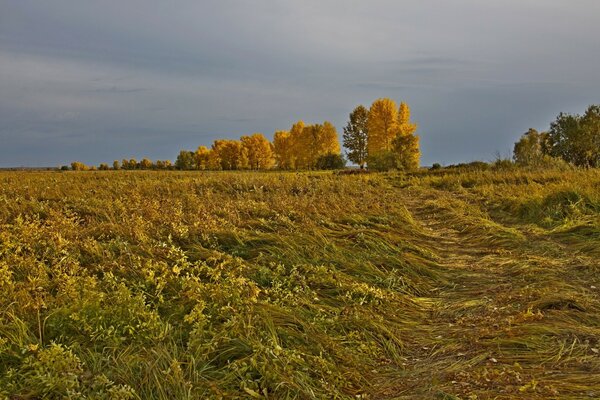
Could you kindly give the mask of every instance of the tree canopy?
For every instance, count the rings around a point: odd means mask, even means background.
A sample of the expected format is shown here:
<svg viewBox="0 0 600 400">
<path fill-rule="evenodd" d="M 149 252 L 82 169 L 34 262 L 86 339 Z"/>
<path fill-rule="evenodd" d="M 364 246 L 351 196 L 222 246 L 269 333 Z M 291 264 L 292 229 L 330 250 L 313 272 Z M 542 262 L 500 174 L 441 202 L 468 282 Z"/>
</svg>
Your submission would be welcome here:
<svg viewBox="0 0 600 400">
<path fill-rule="evenodd" d="M 377 100 L 371 105 L 368 116 L 368 133 L 367 137 L 368 161 L 369 167 L 378 170 L 385 170 L 393 168 L 405 170 L 418 169 L 420 157 L 419 137 L 415 135 L 418 126 L 410 121 L 410 109 L 407 103 L 402 102 L 398 108 L 395 102 L 388 98 L 382 98 Z"/>
<path fill-rule="evenodd" d="M 550 155 L 561 158 L 577 166 L 592 167 L 600 167 L 600 105 L 590 105 L 583 115 L 575 115 L 563 113 L 559 114 L 557 118 L 551 125 L 548 133 L 549 137 L 549 151 Z"/>
<path fill-rule="evenodd" d="M 343 131 L 343 144 L 347 151 L 347 155 L 349 160 L 359 165 L 361 169 L 364 168 L 367 158 L 368 153 L 367 149 L 368 137 L 368 122 L 369 112 L 363 105 L 359 105 L 350 113 L 348 122 Z"/>
</svg>

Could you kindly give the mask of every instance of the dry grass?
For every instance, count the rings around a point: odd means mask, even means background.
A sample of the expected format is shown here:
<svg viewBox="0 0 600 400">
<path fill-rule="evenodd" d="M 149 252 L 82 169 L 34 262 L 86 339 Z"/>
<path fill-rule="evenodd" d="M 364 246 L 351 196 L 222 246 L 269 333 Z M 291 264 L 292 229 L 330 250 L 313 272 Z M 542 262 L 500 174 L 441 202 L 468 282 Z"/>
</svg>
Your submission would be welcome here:
<svg viewBox="0 0 600 400">
<path fill-rule="evenodd" d="M 596 171 L 518 171 L 440 172 L 414 175 L 388 174 L 335 175 L 330 173 L 188 173 L 166 172 L 0 173 L 0 367 L 0 395 L 22 398 L 236 398 L 529 398 L 600 398 L 600 262 L 600 173 Z"/>
</svg>

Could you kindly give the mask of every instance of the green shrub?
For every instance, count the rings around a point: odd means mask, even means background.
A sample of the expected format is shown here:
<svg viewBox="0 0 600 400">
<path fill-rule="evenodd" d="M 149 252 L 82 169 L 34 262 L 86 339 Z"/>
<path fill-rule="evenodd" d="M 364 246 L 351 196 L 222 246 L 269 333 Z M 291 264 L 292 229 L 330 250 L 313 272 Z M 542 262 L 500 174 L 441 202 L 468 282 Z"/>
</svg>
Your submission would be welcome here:
<svg viewBox="0 0 600 400">
<path fill-rule="evenodd" d="M 342 155 L 340 154 L 328 153 L 330 154 L 323 155 L 318 158 L 316 164 L 316 169 L 327 170 L 331 170 L 342 169 L 346 166 L 346 161 Z"/>
</svg>

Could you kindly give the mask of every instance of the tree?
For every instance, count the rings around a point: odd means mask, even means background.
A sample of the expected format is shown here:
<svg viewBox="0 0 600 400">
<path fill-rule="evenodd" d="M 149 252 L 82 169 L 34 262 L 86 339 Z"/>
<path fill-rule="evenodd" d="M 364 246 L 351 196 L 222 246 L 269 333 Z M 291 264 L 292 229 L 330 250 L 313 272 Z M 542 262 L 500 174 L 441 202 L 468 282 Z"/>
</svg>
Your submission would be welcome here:
<svg viewBox="0 0 600 400">
<path fill-rule="evenodd" d="M 305 125 L 302 121 L 293 125 L 290 131 L 290 143 L 291 163 L 294 169 L 311 169 L 315 168 L 319 157 L 330 153 L 337 154 L 341 152 L 336 129 L 330 122 L 326 121 L 322 124 Z"/>
<path fill-rule="evenodd" d="M 417 124 L 410 122 L 411 114 L 410 108 L 406 102 L 401 102 L 398 113 L 398 116 L 397 120 L 398 124 L 397 130 L 398 128 L 398 134 L 403 135 L 411 135 L 415 133 L 417 129 Z"/>
<path fill-rule="evenodd" d="M 397 110 L 396 104 L 393 100 L 386 98 L 375 100 L 369 111 L 368 124 L 368 166 L 377 170 L 387 170 L 393 168 L 405 170 L 418 169 L 420 160 L 419 137 L 415 135 L 417 125 L 410 121 L 410 108 L 406 103 L 402 102 Z"/>
<path fill-rule="evenodd" d="M 273 145 L 260 133 L 256 133 L 250 136 L 242 136 L 240 140 L 245 150 L 248 160 L 249 167 L 256 170 L 263 169 L 269 169 L 274 165 Z"/>
<path fill-rule="evenodd" d="M 537 130 L 531 128 L 527 132 L 523 134 L 519 141 L 515 143 L 513 151 L 513 158 L 516 163 L 520 165 L 538 165 L 542 163 L 547 146 L 545 144 L 547 141 L 548 136 L 545 132 L 540 134 Z"/>
<path fill-rule="evenodd" d="M 189 151 L 185 150 L 181 150 L 177 158 L 175 163 L 175 167 L 180 170 L 190 170 L 194 168 L 194 152 Z"/>
<path fill-rule="evenodd" d="M 290 164 L 292 169 L 297 169 L 302 168 L 305 161 L 308 157 L 308 153 L 310 150 L 306 142 L 304 134 L 305 124 L 302 120 L 300 120 L 291 126 L 289 137 L 290 153 Z"/>
<path fill-rule="evenodd" d="M 106 171 L 110 169 L 109 168 L 108 164 L 104 163 L 101 163 L 98 168 L 98 169 L 102 171 Z"/>
<path fill-rule="evenodd" d="M 388 98 L 379 98 L 370 107 L 368 119 L 368 155 L 374 155 L 377 153 L 392 150 L 392 141 L 397 134 L 398 114 L 396 103 L 392 100 Z"/>
<path fill-rule="evenodd" d="M 211 153 L 211 150 L 204 146 L 199 146 L 195 153 L 195 164 L 197 169 L 201 170 L 205 170 L 209 169 L 209 165 Z"/>
<path fill-rule="evenodd" d="M 234 140 L 215 140 L 212 146 L 212 150 L 218 157 L 221 169 L 226 170 L 234 170 L 243 169 L 248 167 L 248 160 L 246 152 L 240 141 Z"/>
<path fill-rule="evenodd" d="M 131 169 L 129 167 L 129 161 L 127 159 L 123 159 L 121 165 L 122 165 L 122 169 L 127 170 Z"/>
<path fill-rule="evenodd" d="M 292 158 L 292 146 L 290 136 L 290 132 L 286 131 L 276 131 L 274 135 L 273 143 L 273 147 L 276 164 L 278 168 L 283 169 L 290 169 L 293 167 Z"/>
<path fill-rule="evenodd" d="M 152 161 L 146 158 L 144 158 L 140 163 L 140 168 L 144 170 L 148 170 L 153 168 L 153 164 Z"/>
<path fill-rule="evenodd" d="M 396 152 L 391 150 L 388 151 L 384 150 L 383 151 L 379 151 L 374 154 L 369 154 L 368 161 L 368 166 L 369 170 L 382 171 L 386 171 L 397 168 L 398 162 L 398 156 Z"/>
<path fill-rule="evenodd" d="M 121 169 L 121 166 L 119 161 L 118 160 L 114 160 L 113 163 L 113 170 L 117 170 Z"/>
<path fill-rule="evenodd" d="M 369 112 L 364 106 L 359 105 L 350 113 L 348 122 L 346 126 L 343 130 L 343 144 L 346 149 L 348 149 L 347 155 L 349 160 L 359 165 L 361 169 L 364 168 L 367 159 L 368 121 Z"/>
<path fill-rule="evenodd" d="M 343 169 L 346 165 L 346 161 L 341 154 L 331 153 L 319 156 L 316 162 L 316 169 L 327 170 Z"/>
<path fill-rule="evenodd" d="M 396 163 L 396 168 L 404 170 L 413 170 L 418 169 L 420 160 L 419 137 L 415 133 L 418 126 L 410 121 L 411 113 L 408 104 L 401 102 L 398 113 L 397 124 L 395 128 L 396 132 L 395 136 L 392 142 L 393 149 L 396 153 L 398 157 Z"/>
<path fill-rule="evenodd" d="M 137 169 L 138 167 L 138 163 L 136 159 L 133 158 L 129 160 L 129 169 Z"/>
<path fill-rule="evenodd" d="M 548 133 L 550 153 L 552 156 L 559 157 L 568 162 L 578 166 L 591 167 L 600 167 L 600 105 L 590 105 L 583 116 L 561 113 L 552 124 Z"/>
<path fill-rule="evenodd" d="M 340 146 L 336 129 L 332 123 L 326 121 L 322 124 L 315 124 L 306 126 L 303 132 L 305 139 L 306 146 L 305 153 L 309 157 L 305 157 L 307 169 L 317 168 L 317 162 L 320 157 L 331 154 L 336 155 L 340 155 Z"/>
<path fill-rule="evenodd" d="M 419 137 L 413 134 L 400 134 L 393 140 L 394 152 L 397 158 L 395 163 L 395 167 L 402 170 L 409 171 L 415 170 L 419 168 L 420 157 L 419 142 Z"/>
<path fill-rule="evenodd" d="M 90 169 L 88 166 L 81 162 L 77 162 L 77 161 L 71 163 L 71 169 L 74 171 L 86 171 Z"/>
</svg>

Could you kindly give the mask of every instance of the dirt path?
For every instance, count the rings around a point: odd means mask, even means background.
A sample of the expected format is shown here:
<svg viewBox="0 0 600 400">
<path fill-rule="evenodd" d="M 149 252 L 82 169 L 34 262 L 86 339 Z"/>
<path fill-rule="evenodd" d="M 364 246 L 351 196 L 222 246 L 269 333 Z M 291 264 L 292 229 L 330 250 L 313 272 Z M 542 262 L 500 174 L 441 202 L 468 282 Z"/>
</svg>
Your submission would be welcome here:
<svg viewBox="0 0 600 400">
<path fill-rule="evenodd" d="M 382 388 L 375 398 L 429 398 L 494 399 L 600 398 L 600 362 L 597 352 L 600 329 L 598 293 L 590 292 L 589 275 L 599 268 L 597 260 L 573 252 L 562 244 L 547 237 L 535 237 L 519 227 L 488 225 L 475 226 L 468 211 L 462 215 L 446 206 L 453 203 L 459 205 L 461 201 L 442 191 L 437 198 L 406 190 L 401 197 L 424 233 L 423 244 L 439 256 L 438 265 L 446 271 L 448 284 L 438 288 L 423 302 L 429 306 L 429 318 L 421 323 L 415 331 L 415 340 L 406 350 L 406 359 L 392 384 L 387 376 L 376 385 Z M 513 231 L 514 238 L 505 239 L 505 233 Z"/>
</svg>

